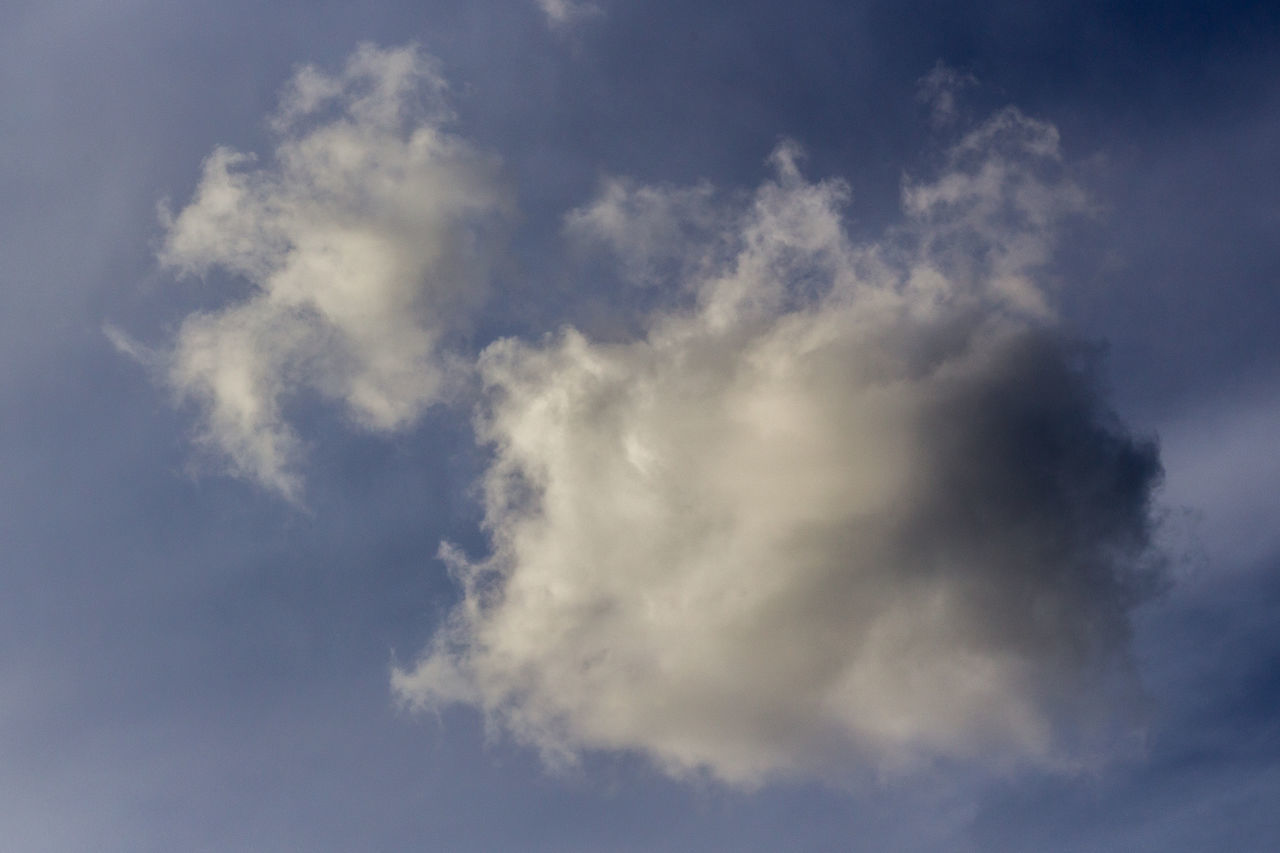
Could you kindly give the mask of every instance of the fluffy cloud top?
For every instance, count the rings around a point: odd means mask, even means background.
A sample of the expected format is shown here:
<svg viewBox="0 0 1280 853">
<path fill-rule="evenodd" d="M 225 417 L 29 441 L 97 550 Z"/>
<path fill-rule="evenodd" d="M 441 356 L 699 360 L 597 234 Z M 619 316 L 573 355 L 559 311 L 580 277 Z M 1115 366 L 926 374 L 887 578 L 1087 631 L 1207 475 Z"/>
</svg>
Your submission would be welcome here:
<svg viewBox="0 0 1280 853">
<path fill-rule="evenodd" d="M 1101 399 L 1088 354 L 1058 333 L 1036 278 L 1050 254 L 1055 223 L 1085 204 L 1079 190 L 1063 176 L 1055 129 L 1009 110 L 978 127 L 950 150 L 942 176 L 904 188 L 905 224 L 874 244 L 854 245 L 841 221 L 849 190 L 839 181 L 806 181 L 791 145 L 774 154 L 775 175 L 738 209 L 718 207 L 706 190 L 659 190 L 610 181 L 597 201 L 570 216 L 571 228 L 613 244 L 624 264 L 648 276 L 666 268 L 683 305 L 656 316 L 643 339 L 606 345 L 570 329 L 540 344 L 503 340 L 485 350 L 479 367 L 489 393 L 479 427 L 494 456 L 483 485 L 492 554 L 477 562 L 444 548 L 464 596 L 419 662 L 393 674 L 398 694 L 418 708 L 466 703 L 555 761 L 592 749 L 638 751 L 674 774 L 700 772 L 748 786 L 776 774 L 823 773 L 858 761 L 882 768 L 933 757 L 976 757 L 1062 765 L 1102 725 L 1105 700 L 1124 688 L 1129 611 L 1149 587 L 1150 495 L 1160 473 L 1154 445 L 1128 436 Z M 702 233 L 672 265 L 670 246 L 688 233 Z"/>
<path fill-rule="evenodd" d="M 182 397 L 196 401 L 202 413 L 201 441 L 229 461 L 232 470 L 294 500 L 302 487 L 296 468 L 301 443 L 285 417 L 289 396 L 305 390 L 339 403 L 359 427 L 387 432 L 410 424 L 448 385 L 450 370 L 440 346 L 482 299 L 491 242 L 510 203 L 499 177 L 498 161 L 445 130 L 450 116 L 443 98 L 445 85 L 433 64 L 413 47 L 385 50 L 363 46 L 335 76 L 308 67 L 300 70 L 286 89 L 272 126 L 280 138 L 271 162 L 258 166 L 254 157 L 219 147 L 207 158 L 194 199 L 170 221 L 161 256 L 162 265 L 181 274 L 202 275 L 216 268 L 248 280 L 253 289 L 242 301 L 185 319 L 164 362 L 168 380 Z"/>
</svg>

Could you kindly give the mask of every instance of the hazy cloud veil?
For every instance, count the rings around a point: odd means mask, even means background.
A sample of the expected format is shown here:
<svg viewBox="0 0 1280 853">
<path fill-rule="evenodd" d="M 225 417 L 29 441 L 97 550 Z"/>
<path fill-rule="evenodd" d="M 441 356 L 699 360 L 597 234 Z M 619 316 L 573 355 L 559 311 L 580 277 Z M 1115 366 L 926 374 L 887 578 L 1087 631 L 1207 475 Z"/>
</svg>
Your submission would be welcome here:
<svg viewBox="0 0 1280 853">
<path fill-rule="evenodd" d="M 903 224 L 871 244 L 851 241 L 842 218 L 850 190 L 838 180 L 812 182 L 801 175 L 796 146 L 784 143 L 772 157 L 775 174 L 745 203 L 722 200 L 711 188 L 644 188 L 616 178 L 567 221 L 573 234 L 612 245 L 625 269 L 648 282 L 665 274 L 673 298 L 637 341 L 602 344 L 570 328 L 538 344 L 502 339 L 486 349 L 478 366 L 487 392 L 478 428 L 494 455 L 483 485 L 491 555 L 473 562 L 448 546 L 442 551 L 462 585 L 463 598 L 420 661 L 393 674 L 397 693 L 415 707 L 467 702 L 552 760 L 570 759 L 583 749 L 636 750 L 672 773 L 704 772 L 746 786 L 775 774 L 823 773 L 856 760 L 885 769 L 936 756 L 1063 765 L 1079 760 L 1106 731 L 1099 710 L 1126 690 L 1127 617 L 1152 584 L 1150 499 L 1161 472 L 1153 443 L 1130 436 L 1109 411 L 1091 371 L 1091 355 L 1056 329 L 1041 277 L 1059 221 L 1087 207 L 1062 165 L 1055 128 L 1009 109 L 968 132 L 951 148 L 939 176 L 905 184 Z"/>
</svg>

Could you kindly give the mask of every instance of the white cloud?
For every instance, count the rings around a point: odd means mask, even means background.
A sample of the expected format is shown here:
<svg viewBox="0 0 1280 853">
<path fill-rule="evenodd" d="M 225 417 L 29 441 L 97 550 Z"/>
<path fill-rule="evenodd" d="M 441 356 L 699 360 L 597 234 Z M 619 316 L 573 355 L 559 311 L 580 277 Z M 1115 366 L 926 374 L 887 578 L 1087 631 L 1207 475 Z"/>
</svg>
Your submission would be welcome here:
<svg viewBox="0 0 1280 853">
<path fill-rule="evenodd" d="M 931 71 L 917 82 L 917 100 L 929 106 L 931 120 L 935 128 L 945 127 L 955 121 L 959 112 L 956 102 L 957 96 L 961 90 L 977 84 L 977 78 L 970 73 L 958 71 L 939 60 Z"/>
<path fill-rule="evenodd" d="M 642 339 L 616 344 L 595 343 L 572 329 L 543 344 L 500 340 L 485 351 L 479 367 L 489 393 L 479 429 L 495 456 L 483 483 L 491 556 L 472 562 L 448 546 L 441 552 L 462 585 L 463 598 L 418 664 L 394 673 L 396 692 L 413 707 L 474 704 L 498 725 L 558 762 L 590 749 L 639 751 L 673 774 L 700 772 L 747 786 L 776 774 L 824 773 L 859 762 L 884 769 L 941 756 L 1059 764 L 1080 758 L 1068 744 L 1103 729 L 1102 697 L 1123 689 L 1128 610 L 1143 592 L 1149 493 L 1159 473 L 1153 446 L 1130 439 L 1100 400 L 1083 354 L 1056 332 L 1035 278 L 1051 252 L 1053 224 L 1082 205 L 1080 192 L 1061 175 L 1054 129 L 1007 110 L 958 143 L 941 178 L 906 187 L 907 222 L 876 244 L 853 245 L 841 221 L 849 190 L 839 181 L 807 182 L 789 145 L 774 154 L 775 173 L 745 206 L 717 209 L 706 190 L 654 190 L 615 181 L 568 221 L 581 234 L 596 232 L 627 264 L 650 272 L 686 228 L 720 224 L 673 269 L 697 304 L 660 314 Z"/>
<path fill-rule="evenodd" d="M 558 28 L 567 26 L 584 18 L 599 14 L 600 10 L 597 5 L 581 0 L 537 0 L 537 4 L 547 18 L 552 27 Z"/>
<path fill-rule="evenodd" d="M 697 272 L 696 266 L 712 262 L 705 250 L 715 248 L 714 239 L 716 231 L 723 228 L 722 212 L 715 202 L 715 190 L 706 182 L 693 187 L 647 187 L 619 177 L 604 180 L 597 198 L 591 203 L 573 211 L 565 219 L 566 234 L 584 248 L 601 247 L 613 253 L 621 264 L 623 273 L 634 283 L 653 285 Z"/>
<path fill-rule="evenodd" d="M 271 124 L 280 137 L 272 160 L 261 165 L 251 156 L 219 147 L 207 158 L 193 201 L 169 220 L 160 259 L 164 267 L 185 275 L 202 275 L 216 268 L 247 279 L 253 290 L 243 299 L 219 310 L 188 316 L 165 358 L 168 380 L 181 397 L 196 401 L 202 414 L 201 442 L 228 460 L 232 470 L 294 500 L 300 496 L 299 441 L 284 412 L 290 397 L 305 391 L 338 402 L 359 427 L 386 432 L 406 426 L 443 393 L 451 373 L 440 346 L 483 298 L 489 245 L 509 204 L 496 159 L 449 132 L 444 83 L 433 62 L 412 47 L 385 50 L 362 45 L 337 75 L 303 67 L 287 87 Z"/>
</svg>

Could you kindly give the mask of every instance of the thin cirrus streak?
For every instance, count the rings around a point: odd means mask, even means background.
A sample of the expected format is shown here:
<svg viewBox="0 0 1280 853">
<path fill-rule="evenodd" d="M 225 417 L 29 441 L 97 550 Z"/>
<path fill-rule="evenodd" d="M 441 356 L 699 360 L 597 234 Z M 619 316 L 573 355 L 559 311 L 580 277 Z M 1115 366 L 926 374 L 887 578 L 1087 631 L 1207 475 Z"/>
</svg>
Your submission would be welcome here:
<svg viewBox="0 0 1280 853">
<path fill-rule="evenodd" d="M 903 187 L 904 222 L 876 242 L 854 243 L 844 227 L 845 184 L 802 177 L 796 145 L 784 144 L 773 155 L 774 174 L 744 206 L 718 202 L 712 190 L 641 187 L 615 178 L 566 222 L 573 235 L 613 248 L 626 274 L 692 297 L 655 317 L 637 340 L 602 344 L 571 328 L 542 344 L 500 339 L 483 351 L 478 368 L 486 390 L 477 429 L 494 456 L 482 483 L 491 554 L 472 561 L 447 544 L 441 553 L 461 583 L 462 598 L 419 661 L 393 671 L 394 690 L 412 708 L 468 704 L 555 764 L 592 750 L 637 752 L 675 776 L 698 772 L 748 788 L 776 775 L 827 774 L 851 766 L 902 768 L 932 757 L 1079 767 L 1116 734 L 1112 712 L 1135 694 L 1127 663 L 1130 611 L 1158 585 L 1150 502 L 1161 471 L 1154 442 L 1132 437 L 1111 413 L 1096 381 L 1093 353 L 1059 329 L 1039 278 L 1051 257 L 1057 223 L 1089 207 L 1063 166 L 1055 128 L 1007 108 L 963 136 L 947 153 L 941 175 Z"/>
</svg>

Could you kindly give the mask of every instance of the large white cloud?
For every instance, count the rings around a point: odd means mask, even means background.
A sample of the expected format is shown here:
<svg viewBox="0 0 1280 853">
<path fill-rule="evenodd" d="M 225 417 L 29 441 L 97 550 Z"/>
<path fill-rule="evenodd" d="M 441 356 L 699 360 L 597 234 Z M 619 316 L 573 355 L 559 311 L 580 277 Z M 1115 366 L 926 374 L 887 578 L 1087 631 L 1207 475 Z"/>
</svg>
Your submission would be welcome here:
<svg viewBox="0 0 1280 853">
<path fill-rule="evenodd" d="M 614 244 L 625 267 L 646 277 L 670 272 L 675 306 L 653 319 L 643 340 L 597 343 L 570 328 L 539 345 L 504 339 L 485 350 L 479 367 L 488 393 L 478 427 L 494 456 L 483 485 L 491 554 L 478 562 L 444 548 L 464 596 L 419 662 L 393 674 L 398 695 L 417 708 L 466 703 L 555 761 L 592 749 L 638 751 L 674 774 L 700 772 L 748 786 L 775 774 L 822 773 L 855 763 L 882 768 L 938 757 L 1062 763 L 1076 760 L 1105 726 L 1105 700 L 1123 689 L 1129 611 L 1148 586 L 1149 494 L 1160 473 L 1153 445 L 1129 437 L 1100 400 L 1088 353 L 1059 335 L 1038 278 L 1050 255 L 1055 223 L 1085 206 L 1081 192 L 1063 176 L 1055 129 L 1009 109 L 972 131 L 949 152 L 941 176 L 905 186 L 903 225 L 873 244 L 853 244 L 841 219 L 849 191 L 840 181 L 809 182 L 800 173 L 793 145 L 774 154 L 775 173 L 742 208 L 719 207 L 708 190 L 648 190 L 615 180 L 569 220 L 574 231 Z M 673 242 L 685 241 L 682 262 L 670 263 Z"/>
<path fill-rule="evenodd" d="M 510 204 L 496 160 L 446 130 L 451 116 L 444 99 L 445 85 L 432 62 L 413 47 L 385 50 L 363 45 L 334 76 L 307 66 L 288 85 L 272 124 L 279 138 L 272 160 L 260 165 L 250 156 L 219 147 L 208 157 L 194 199 L 170 221 L 160 258 L 166 269 L 197 276 L 219 268 L 252 284 L 248 296 L 221 309 L 188 316 L 163 360 L 168 381 L 182 397 L 196 401 L 202 414 L 201 441 L 228 461 L 232 470 L 294 500 L 300 495 L 299 439 L 285 416 L 290 397 L 312 392 L 339 403 L 360 428 L 390 431 L 410 423 L 449 386 L 450 368 L 441 347 L 482 299 L 493 239 Z"/>
</svg>

